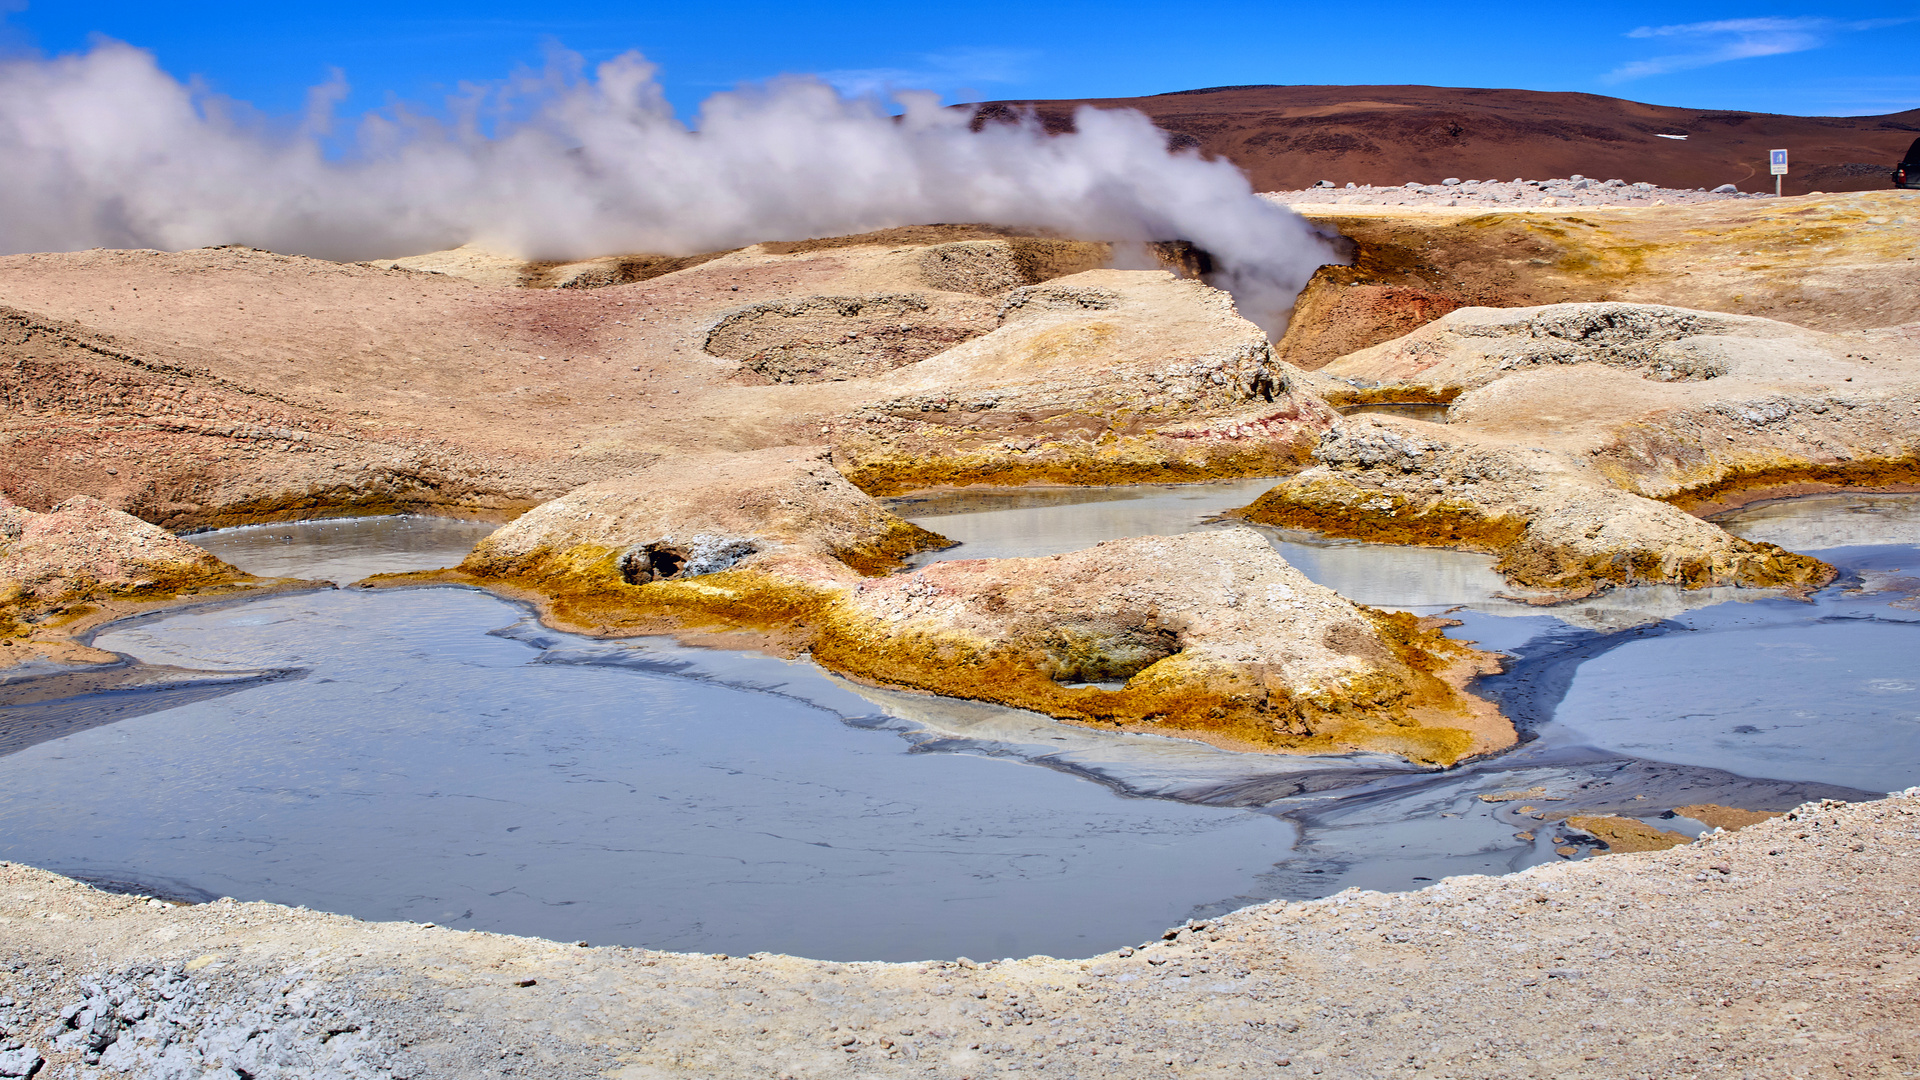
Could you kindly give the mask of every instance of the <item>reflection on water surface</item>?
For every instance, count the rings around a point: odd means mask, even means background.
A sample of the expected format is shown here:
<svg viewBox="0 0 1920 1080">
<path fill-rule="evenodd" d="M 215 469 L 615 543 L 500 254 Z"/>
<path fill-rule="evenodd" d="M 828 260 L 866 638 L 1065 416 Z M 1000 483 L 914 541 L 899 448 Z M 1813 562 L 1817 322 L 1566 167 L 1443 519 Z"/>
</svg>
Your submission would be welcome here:
<svg viewBox="0 0 1920 1080">
<path fill-rule="evenodd" d="M 410 515 L 346 518 L 251 526 L 190 534 L 182 537 L 230 563 L 256 576 L 306 578 L 347 584 L 378 573 L 414 572 L 452 566 L 460 562 L 478 541 L 496 529 L 498 524 Z"/>
<path fill-rule="evenodd" d="M 1920 494 L 1829 494 L 1758 503 L 1716 517 L 1712 520 L 1734 534 L 1750 540 L 1769 542 L 1799 552 L 1848 547 L 1895 544 L 1920 545 Z"/>
</svg>

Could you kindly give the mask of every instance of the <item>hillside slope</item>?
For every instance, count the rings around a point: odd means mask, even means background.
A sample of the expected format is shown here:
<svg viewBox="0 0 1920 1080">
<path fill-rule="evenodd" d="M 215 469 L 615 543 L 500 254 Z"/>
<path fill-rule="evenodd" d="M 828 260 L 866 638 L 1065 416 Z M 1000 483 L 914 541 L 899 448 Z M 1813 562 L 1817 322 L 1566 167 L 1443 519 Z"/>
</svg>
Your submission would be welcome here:
<svg viewBox="0 0 1920 1080">
<path fill-rule="evenodd" d="M 1920 109 L 1875 117 L 1805 117 L 1660 106 L 1590 94 L 1417 86 L 1237 86 L 1185 91 L 1144 97 L 987 103 L 975 106 L 981 119 L 1005 118 L 1031 107 L 1052 130 L 1068 130 L 1077 105 L 1138 109 L 1174 135 L 1174 142 L 1232 160 L 1249 174 L 1257 191 L 1296 189 L 1324 180 L 1374 184 L 1433 183 L 1446 178 L 1551 178 L 1579 174 L 1675 187 L 1710 187 L 1732 182 L 1749 191 L 1771 190 L 1766 151 L 1789 148 L 1794 166 L 1784 185 L 1787 194 L 1888 188 L 1891 167 L 1920 133 Z"/>
</svg>

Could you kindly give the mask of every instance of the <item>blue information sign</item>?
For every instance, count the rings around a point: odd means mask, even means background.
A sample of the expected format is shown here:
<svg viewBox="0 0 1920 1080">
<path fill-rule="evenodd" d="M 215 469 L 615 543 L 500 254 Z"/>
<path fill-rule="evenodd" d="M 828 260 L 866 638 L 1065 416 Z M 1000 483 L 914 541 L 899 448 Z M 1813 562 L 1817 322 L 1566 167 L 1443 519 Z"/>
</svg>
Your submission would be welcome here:
<svg viewBox="0 0 1920 1080">
<path fill-rule="evenodd" d="M 1770 151 L 1770 173 L 1774 175 L 1783 175 L 1788 173 L 1788 149 L 1775 149 Z"/>
</svg>

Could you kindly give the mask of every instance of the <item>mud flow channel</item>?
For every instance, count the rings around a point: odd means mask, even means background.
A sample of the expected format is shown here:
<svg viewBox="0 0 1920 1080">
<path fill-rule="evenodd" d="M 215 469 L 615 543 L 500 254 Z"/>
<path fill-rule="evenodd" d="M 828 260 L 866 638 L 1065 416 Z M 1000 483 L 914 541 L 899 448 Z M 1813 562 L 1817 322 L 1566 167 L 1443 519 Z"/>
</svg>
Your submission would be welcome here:
<svg viewBox="0 0 1920 1080">
<path fill-rule="evenodd" d="M 1085 955 L 1152 937 L 1165 925 L 1268 898 L 1321 896 L 1351 886 L 1402 890 L 1453 873 L 1498 873 L 1588 850 L 1557 824 L 1569 812 L 1625 813 L 1680 832 L 1704 828 L 1664 811 L 1696 802 L 1775 810 L 1818 796 L 1861 798 L 1920 780 L 1920 499 L 1895 496 L 1805 500 L 1742 511 L 1728 527 L 1826 557 L 1843 576 L 1810 604 L 1759 594 L 1635 590 L 1546 611 L 1508 602 L 1484 557 L 1268 535 L 1308 575 L 1369 604 L 1454 613 L 1457 635 L 1513 655 L 1508 671 L 1482 683 L 1528 731 L 1515 751 L 1444 774 L 1374 755 L 1311 758 L 1232 754 L 1189 742 L 1065 727 L 1017 710 L 850 686 L 805 663 L 682 647 L 663 640 L 595 641 L 547 631 L 516 607 L 473 590 L 327 591 L 177 611 L 111 625 L 93 641 L 157 672 L 151 685 L 0 706 L 0 857 L 183 900 L 223 895 L 568 940 L 742 954 L 765 949 L 833 959 Z M 1182 487 L 964 493 L 898 500 L 899 511 L 963 543 L 936 558 L 993 557 L 1068 550 L 1114 537 L 1194 529 L 1266 489 L 1251 481 Z M 454 563 L 486 527 L 424 519 L 368 519 L 224 531 L 191 537 L 249 571 L 340 579 Z"/>
</svg>

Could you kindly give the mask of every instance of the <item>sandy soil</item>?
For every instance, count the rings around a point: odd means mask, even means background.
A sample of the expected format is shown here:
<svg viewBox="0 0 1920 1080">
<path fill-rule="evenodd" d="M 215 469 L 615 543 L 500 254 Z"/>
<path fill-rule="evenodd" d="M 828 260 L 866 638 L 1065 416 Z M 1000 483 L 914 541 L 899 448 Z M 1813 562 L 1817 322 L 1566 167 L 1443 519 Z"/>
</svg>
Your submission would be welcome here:
<svg viewBox="0 0 1920 1080">
<path fill-rule="evenodd" d="M 255 1077 L 615 1076 L 625 1078 L 984 1077 L 1025 1070 L 1063 1076 L 1429 1077 L 1480 1080 L 1648 1077 L 1911 1077 L 1920 1071 L 1920 924 L 1912 868 L 1920 850 L 1920 789 L 1878 803 L 1806 805 L 1784 817 L 1673 849 L 1537 867 L 1512 876 L 1452 878 L 1411 894 L 1344 892 L 1317 902 L 1267 904 L 1170 931 L 1164 939 L 1089 958 L 836 964 L 765 954 L 734 958 L 590 947 L 397 923 L 377 924 L 263 903 L 218 902 L 188 908 L 103 893 L 39 870 L 0 863 L 0 916 L 9 952 L 0 977 L 0 1046 L 47 1064 L 50 1077 L 99 1060 L 100 1076 L 197 1077 L 208 1067 L 240 1065 Z"/>
</svg>

